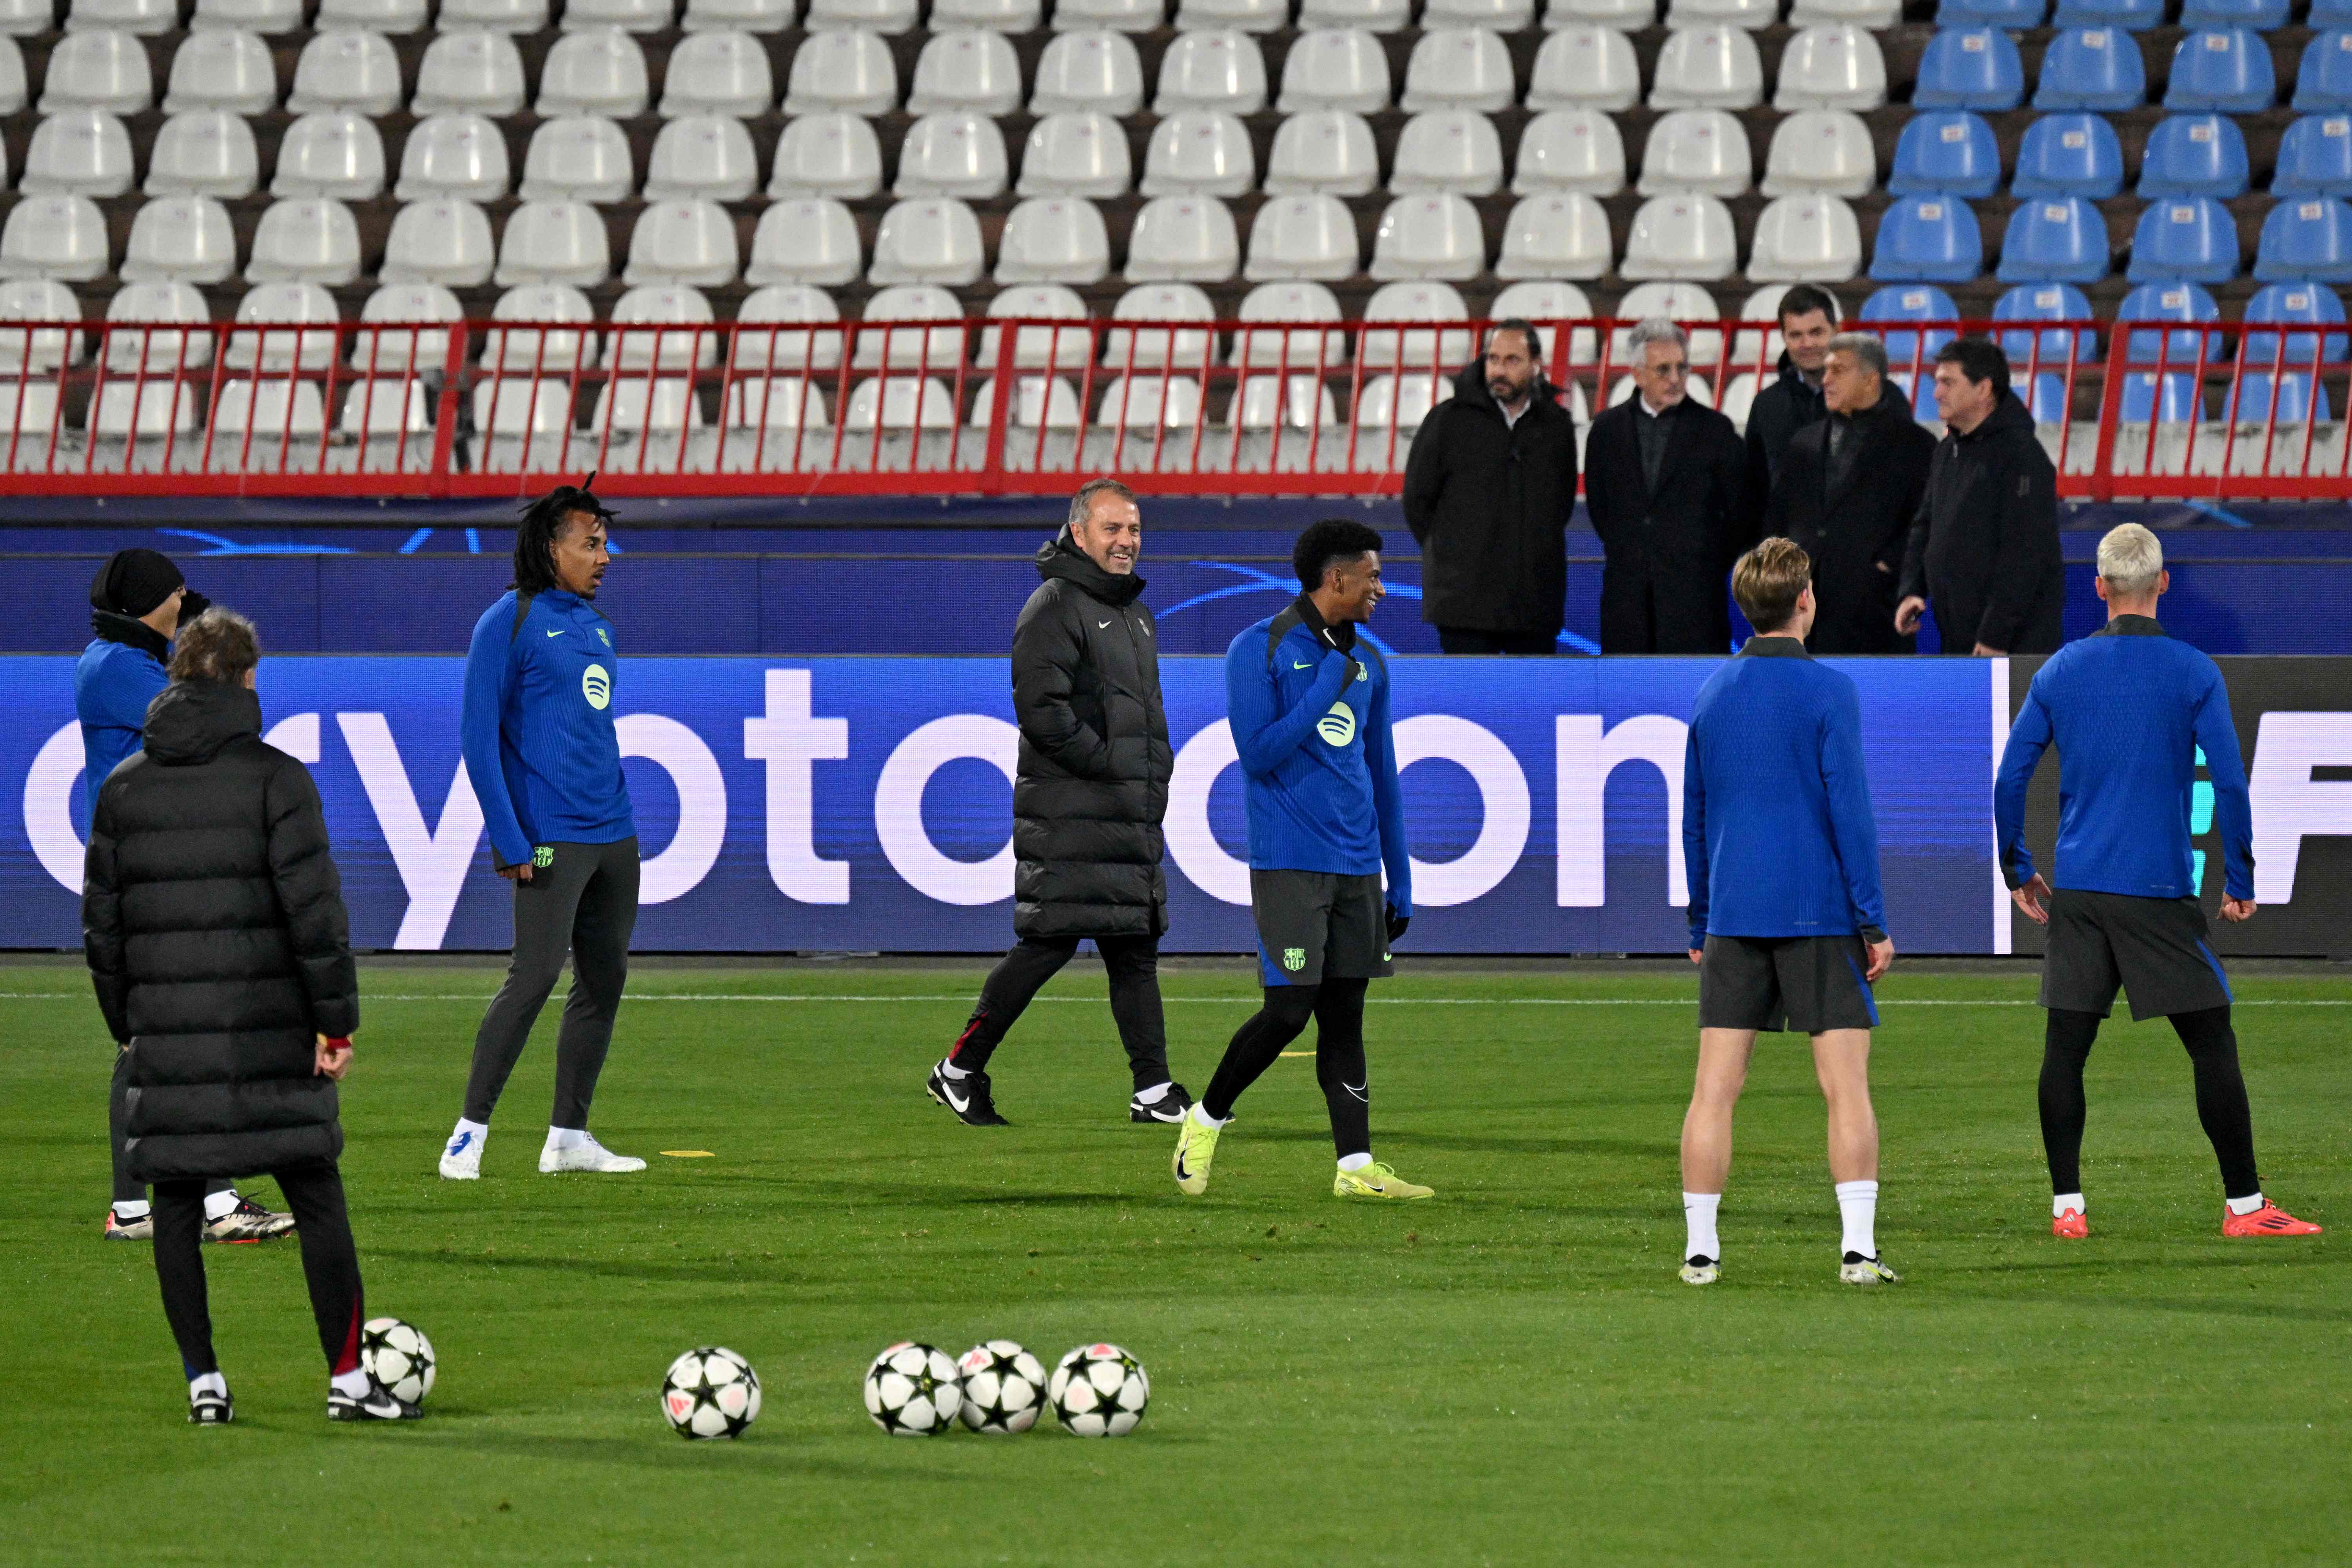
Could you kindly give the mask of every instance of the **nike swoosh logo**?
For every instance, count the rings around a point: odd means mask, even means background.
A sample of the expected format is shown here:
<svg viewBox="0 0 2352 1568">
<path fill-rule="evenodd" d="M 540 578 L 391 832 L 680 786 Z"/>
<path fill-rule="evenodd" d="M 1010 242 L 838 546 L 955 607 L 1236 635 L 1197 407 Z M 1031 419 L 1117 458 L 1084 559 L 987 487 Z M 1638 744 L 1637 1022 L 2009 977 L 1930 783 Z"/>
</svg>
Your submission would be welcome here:
<svg viewBox="0 0 2352 1568">
<path fill-rule="evenodd" d="M 1109 620 L 1104 620 L 1098 623 L 1098 629 L 1107 629 L 1111 623 Z"/>
<path fill-rule="evenodd" d="M 1368 1096 L 1365 1086 L 1360 1085 L 1355 1086 L 1347 1085 L 1343 1082 L 1342 1087 L 1346 1091 L 1359 1100 L 1368 1104 Z"/>
<path fill-rule="evenodd" d="M 943 1080 L 943 1092 L 951 1108 L 959 1113 L 969 1108 L 970 1099 L 968 1094 L 960 1100 L 956 1094 L 951 1081 Z"/>
<path fill-rule="evenodd" d="M 561 628 L 548 631 L 544 634 L 550 637 L 561 637 L 563 634 Z"/>
<path fill-rule="evenodd" d="M 1294 662 L 1291 668 L 1297 670 L 1301 670 L 1307 669 L 1314 667 L 1307 663 Z"/>
<path fill-rule="evenodd" d="M 1188 1179 L 1190 1174 L 1182 1161 L 1181 1150 L 1176 1157 L 1175 1167 L 1175 1173 L 1179 1180 Z"/>
<path fill-rule="evenodd" d="M 462 1152 L 471 1142 L 474 1135 L 469 1131 L 460 1135 L 452 1142 L 446 1152 L 449 1156 L 455 1156 Z"/>
</svg>

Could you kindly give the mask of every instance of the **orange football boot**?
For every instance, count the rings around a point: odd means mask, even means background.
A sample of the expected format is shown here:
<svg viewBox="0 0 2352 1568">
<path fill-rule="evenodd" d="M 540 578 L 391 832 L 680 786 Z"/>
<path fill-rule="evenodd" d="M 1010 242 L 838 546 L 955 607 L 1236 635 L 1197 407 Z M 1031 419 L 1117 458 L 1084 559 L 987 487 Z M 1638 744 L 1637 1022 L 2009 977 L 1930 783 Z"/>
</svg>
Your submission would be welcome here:
<svg viewBox="0 0 2352 1568">
<path fill-rule="evenodd" d="M 2082 1211 L 2070 1208 L 2053 1218 L 2052 1228 L 2053 1237 L 2063 1239 L 2085 1239 L 2089 1233 L 2086 1217 Z"/>
<path fill-rule="evenodd" d="M 2229 1237 L 2305 1236 L 2322 1234 L 2323 1227 L 2317 1224 L 2299 1220 L 2266 1200 L 2261 1209 L 2241 1215 L 2225 1209 L 2222 1235 Z"/>
</svg>

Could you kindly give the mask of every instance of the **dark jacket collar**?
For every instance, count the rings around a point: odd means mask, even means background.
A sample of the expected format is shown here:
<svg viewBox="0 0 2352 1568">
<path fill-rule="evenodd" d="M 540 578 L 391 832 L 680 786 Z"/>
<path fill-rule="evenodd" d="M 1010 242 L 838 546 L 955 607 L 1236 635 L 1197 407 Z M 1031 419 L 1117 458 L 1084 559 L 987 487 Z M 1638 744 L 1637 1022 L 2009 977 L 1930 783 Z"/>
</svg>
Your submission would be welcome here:
<svg viewBox="0 0 2352 1568">
<path fill-rule="evenodd" d="M 2094 636 L 2169 636 L 2156 617 L 2126 614 L 2116 616 Z"/>
<path fill-rule="evenodd" d="M 1357 636 L 1357 623 L 1344 622 L 1334 625 L 1325 622 L 1308 595 L 1301 594 L 1294 602 L 1293 608 L 1303 625 L 1318 642 L 1346 651 L 1352 651 Z"/>
<path fill-rule="evenodd" d="M 1507 419 L 1502 408 L 1489 392 L 1482 358 L 1471 362 L 1454 378 L 1455 400 L 1492 411 L 1498 419 Z M 1528 405 L 1520 417 L 1522 423 L 1548 406 L 1557 409 L 1556 392 L 1538 371 L 1530 390 Z"/>
<path fill-rule="evenodd" d="M 1950 439 L 1961 442 L 1979 442 L 1993 435 L 2022 431 L 2030 439 L 2035 434 L 2032 414 L 2011 390 L 2004 393 L 1989 416 L 1967 435 L 1951 432 Z"/>
<path fill-rule="evenodd" d="M 1123 609 L 1144 592 L 1145 581 L 1139 574 L 1114 574 L 1104 570 L 1076 546 L 1066 524 L 1057 536 L 1040 547 L 1034 560 L 1042 580 L 1067 582 L 1102 602 Z"/>
<path fill-rule="evenodd" d="M 1819 403 L 1822 396 L 1821 388 L 1805 378 L 1789 353 L 1784 349 L 1778 363 L 1778 380 L 1780 384 L 1790 387 L 1796 395 Z"/>
<path fill-rule="evenodd" d="M 1782 634 L 1768 635 L 1758 634 L 1749 637 L 1736 657 L 1776 657 L 1807 658 L 1811 658 L 1801 639 Z"/>
<path fill-rule="evenodd" d="M 257 694 L 241 686 L 210 680 L 174 681 L 150 704 L 143 734 L 145 751 L 164 766 L 205 763 L 230 741 L 245 736 L 259 736 L 263 725 Z"/>
<path fill-rule="evenodd" d="M 162 663 L 167 660 L 169 645 L 164 637 L 142 621 L 111 611 L 93 610 L 91 616 L 92 630 L 100 639 L 140 649 Z"/>
</svg>

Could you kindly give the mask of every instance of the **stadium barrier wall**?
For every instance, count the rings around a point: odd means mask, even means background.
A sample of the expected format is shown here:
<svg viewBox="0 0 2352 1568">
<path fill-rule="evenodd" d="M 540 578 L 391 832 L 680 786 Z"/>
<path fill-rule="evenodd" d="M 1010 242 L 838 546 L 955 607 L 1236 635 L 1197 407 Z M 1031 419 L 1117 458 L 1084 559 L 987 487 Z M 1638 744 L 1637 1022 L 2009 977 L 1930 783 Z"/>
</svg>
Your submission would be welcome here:
<svg viewBox="0 0 2352 1568">
<path fill-rule="evenodd" d="M 1011 936 L 1010 779 L 1015 751 L 1007 662 L 1000 658 L 635 658 L 622 668 L 614 697 L 646 861 L 640 951 L 996 951 Z M 1416 916 L 1407 952 L 1497 953 L 1680 952 L 1685 941 L 1680 795 L 1688 714 L 1714 659 L 1489 660 L 1398 659 L 1395 728 L 1415 865 Z M 359 947 L 499 951 L 510 942 L 510 890 L 488 871 L 478 806 L 458 755 L 459 658 L 275 657 L 259 681 L 269 741 L 312 765 L 341 866 Z M 1835 660 L 1858 684 L 1892 933 L 1904 952 L 1963 953 L 2025 951 L 1992 865 L 1990 783 L 2026 660 Z M 2261 921 L 2216 931 L 2223 952 L 2344 952 L 2351 939 L 2352 659 L 2224 660 L 2253 768 Z M 0 798 L 20 803 L 0 840 L 0 948 L 70 948 L 77 943 L 84 810 L 70 658 L 25 656 L 0 661 Z M 1240 780 L 1226 724 L 1221 659 L 1172 657 L 1162 667 L 1176 765 L 1168 814 L 1171 952 L 1246 952 L 1252 947 Z M 2209 852 L 2204 889 L 2220 896 Z"/>
<path fill-rule="evenodd" d="M 1114 471 L 1148 494 L 1392 496 L 1418 420 L 1472 358 L 1487 322 L 1166 322 L 971 318 L 908 322 L 9 323 L 0 327 L 0 363 L 21 372 L 0 384 L 0 495 L 505 497 L 596 470 L 609 495 L 1038 495 L 1066 492 L 1076 475 Z M 2352 445 L 2333 411 L 2347 395 L 2346 333 L 2268 327 L 1906 321 L 1855 323 L 1885 336 L 1902 394 L 1930 421 L 1933 353 L 1961 330 L 2000 333 L 2070 498 L 2341 499 L 2352 495 Z M 1693 394 L 1743 418 L 1746 401 L 1772 379 L 1779 344 L 1767 323 L 1693 321 Z M 1549 377 L 1580 417 L 1629 395 L 1623 321 L 1547 321 Z"/>
</svg>

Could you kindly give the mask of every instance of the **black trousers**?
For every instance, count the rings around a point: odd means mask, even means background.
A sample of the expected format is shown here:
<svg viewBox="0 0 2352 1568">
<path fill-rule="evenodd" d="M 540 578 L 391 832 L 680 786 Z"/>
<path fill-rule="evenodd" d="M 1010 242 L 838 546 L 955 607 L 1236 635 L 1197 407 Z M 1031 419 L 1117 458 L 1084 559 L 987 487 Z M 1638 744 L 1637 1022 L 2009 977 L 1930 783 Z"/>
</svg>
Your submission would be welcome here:
<svg viewBox="0 0 2352 1568">
<path fill-rule="evenodd" d="M 302 1263 L 321 1346 L 332 1374 L 346 1372 L 358 1365 L 359 1334 L 364 1316 L 362 1283 L 339 1169 L 332 1161 L 316 1161 L 271 1170 L 296 1218 Z M 189 1379 L 219 1370 L 213 1346 L 202 1242 L 204 1179 L 186 1179 L 154 1184 L 154 1260 L 164 1309 Z"/>
<path fill-rule="evenodd" d="M 1612 564 L 1604 566 L 1600 610 L 1601 644 L 1603 654 L 1725 655 L 1729 652 L 1730 628 L 1723 573 L 1706 566 L 1688 569 L 1646 569 Z"/>
<path fill-rule="evenodd" d="M 110 1145 L 112 1203 L 146 1201 L 148 1195 L 147 1187 L 130 1176 L 125 1147 L 127 1138 L 129 1060 L 127 1049 L 117 1048 L 109 1100 L 109 1133 Z M 235 1183 L 230 1179 L 214 1178 L 201 1184 L 205 1195 L 235 1189 Z"/>
<path fill-rule="evenodd" d="M 2249 1103 L 2228 1005 L 2169 1015 L 2169 1021 L 2190 1059 L 2199 1120 L 2214 1151 L 2227 1198 L 2250 1198 L 2260 1190 Z M 2044 1060 L 2038 1086 L 2039 1105 L 2053 1191 L 2056 1195 L 2081 1192 L 2080 1155 L 2086 1122 L 2084 1068 L 2102 1021 L 2098 1013 L 2054 1008 L 2047 1010 Z"/>
<path fill-rule="evenodd" d="M 1108 973 L 1111 1010 L 1129 1062 L 1134 1086 L 1139 1090 L 1170 1081 L 1162 1002 L 1157 981 L 1157 937 L 1094 937 Z M 1039 990 L 1074 957 L 1080 937 L 1023 937 L 989 973 L 966 1026 L 949 1054 L 956 1067 L 983 1072 L 995 1049 Z"/>
<path fill-rule="evenodd" d="M 1369 982 L 1361 978 L 1328 978 L 1313 985 L 1265 986 L 1263 1007 L 1234 1034 L 1199 1104 L 1205 1113 L 1221 1121 L 1232 1116 L 1234 1101 L 1275 1062 L 1312 1020 L 1317 1025 L 1316 1075 L 1327 1103 L 1336 1158 L 1370 1152 L 1369 1086 L 1362 1024 Z"/>
<path fill-rule="evenodd" d="M 1558 653 L 1558 635 L 1537 632 L 1500 632 L 1439 626 L 1438 635 L 1442 652 L 1447 655 L 1493 656 L 1496 655 L 1549 656 Z"/>
<path fill-rule="evenodd" d="M 551 866 L 536 868 L 530 883 L 516 882 L 513 895 L 515 942 L 509 973 L 478 1031 L 463 1113 L 468 1121 L 488 1123 L 569 952 L 575 972 L 559 1030 L 551 1127 L 583 1130 L 610 1043 L 626 978 L 628 951 L 637 910 L 640 873 L 637 839 L 633 837 L 604 845 L 557 843 Z"/>
</svg>

